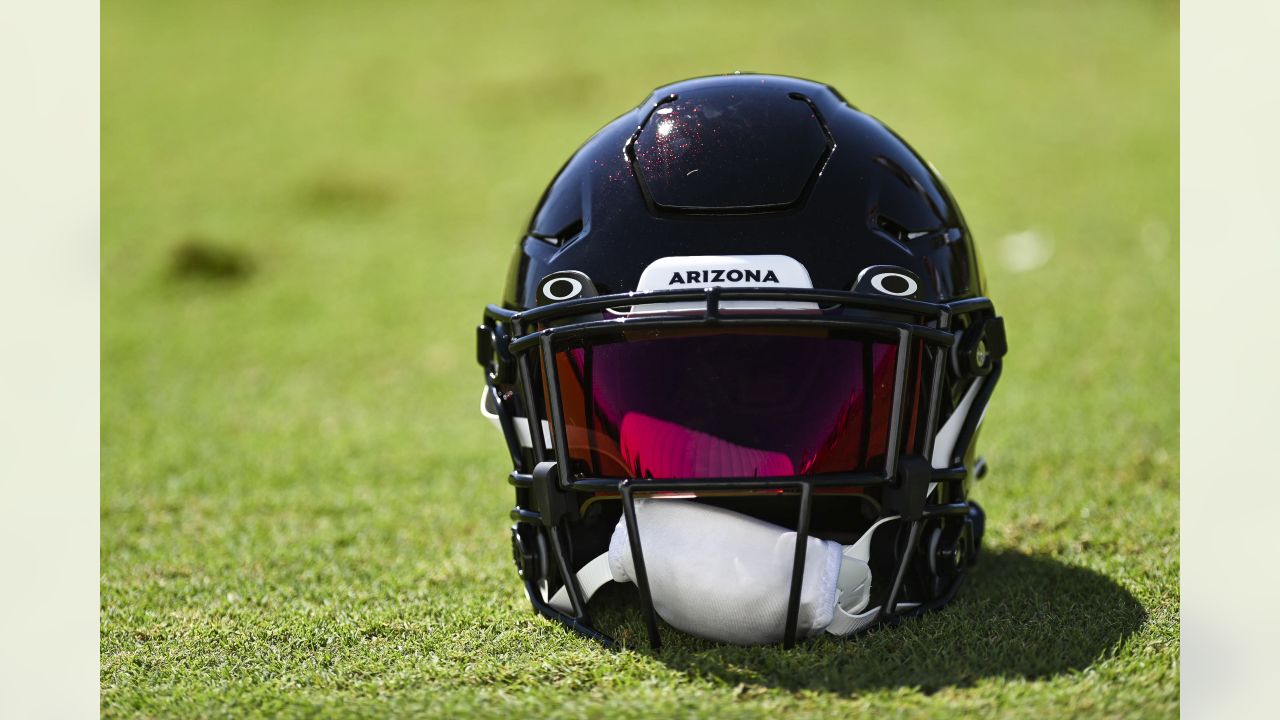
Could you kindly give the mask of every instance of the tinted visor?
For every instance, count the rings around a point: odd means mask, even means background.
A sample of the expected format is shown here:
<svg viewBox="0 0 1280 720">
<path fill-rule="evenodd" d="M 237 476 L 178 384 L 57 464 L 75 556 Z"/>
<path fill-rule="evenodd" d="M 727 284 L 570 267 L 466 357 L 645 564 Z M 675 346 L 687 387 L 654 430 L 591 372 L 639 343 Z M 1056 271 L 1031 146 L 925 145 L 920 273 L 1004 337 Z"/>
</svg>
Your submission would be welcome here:
<svg viewBox="0 0 1280 720">
<path fill-rule="evenodd" d="M 853 472 L 883 473 L 889 441 L 899 351 L 897 344 L 886 339 L 823 329 L 672 330 L 620 332 L 605 339 L 581 340 L 554 352 L 573 474 L 590 477 L 680 479 L 771 477 Z M 904 390 L 906 451 L 912 451 L 919 403 L 919 366 L 913 362 L 908 365 Z"/>
</svg>

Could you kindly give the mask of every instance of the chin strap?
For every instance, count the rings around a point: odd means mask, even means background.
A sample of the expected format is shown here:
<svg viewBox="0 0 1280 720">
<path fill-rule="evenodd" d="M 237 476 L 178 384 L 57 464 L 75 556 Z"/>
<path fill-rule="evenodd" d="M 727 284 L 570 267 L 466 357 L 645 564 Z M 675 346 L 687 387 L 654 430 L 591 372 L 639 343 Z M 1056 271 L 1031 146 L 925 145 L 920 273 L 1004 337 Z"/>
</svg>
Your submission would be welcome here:
<svg viewBox="0 0 1280 720">
<path fill-rule="evenodd" d="M 839 637 L 846 637 L 874 623 L 881 612 L 881 607 L 865 610 L 870 598 L 872 582 L 869 560 L 872 538 L 875 530 L 884 523 L 900 519 L 900 516 L 891 516 L 878 521 L 865 532 L 856 543 L 844 548 L 837 586 L 838 593 L 832 622 L 825 628 L 826 632 Z M 898 603 L 897 607 L 903 609 L 915 607 L 919 603 Z"/>
<path fill-rule="evenodd" d="M 873 623 L 880 612 L 879 607 L 863 612 L 870 600 L 872 579 L 869 561 L 872 538 L 875 530 L 888 521 L 898 520 L 900 516 L 891 516 L 878 521 L 865 531 L 856 543 L 844 548 L 840 572 L 837 582 L 837 598 L 832 622 L 825 628 L 826 632 L 841 637 L 849 635 Z"/>
<path fill-rule="evenodd" d="M 881 611 L 881 606 L 867 611 L 872 584 L 872 575 L 868 564 L 873 534 L 882 524 L 895 520 L 900 516 L 891 516 L 880 520 L 867 529 L 855 544 L 845 547 L 842 554 L 833 619 L 824 629 L 828 634 L 843 637 L 853 634 L 875 622 Z M 602 587 L 613 580 L 609 559 L 609 552 L 605 552 L 596 557 L 575 574 L 585 600 L 589 600 Z M 563 613 L 573 614 L 566 587 L 562 587 L 547 601 L 550 606 Z M 898 603 L 900 610 L 915 607 L 918 603 Z"/>
<path fill-rule="evenodd" d="M 607 551 L 595 558 L 577 572 L 576 576 L 582 591 L 584 601 L 588 601 L 600 587 L 613 580 L 609 562 L 609 554 Z M 568 596 L 566 587 L 562 586 L 547 603 L 563 613 L 572 614 L 572 606 Z"/>
</svg>

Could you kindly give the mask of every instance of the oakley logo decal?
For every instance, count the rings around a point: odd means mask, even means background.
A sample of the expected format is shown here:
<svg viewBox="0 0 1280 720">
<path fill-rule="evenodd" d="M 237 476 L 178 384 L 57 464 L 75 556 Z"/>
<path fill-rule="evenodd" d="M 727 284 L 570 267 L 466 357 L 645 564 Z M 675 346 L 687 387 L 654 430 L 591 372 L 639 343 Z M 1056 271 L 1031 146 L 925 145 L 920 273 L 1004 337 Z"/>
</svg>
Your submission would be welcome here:
<svg viewBox="0 0 1280 720">
<path fill-rule="evenodd" d="M 913 296 L 918 290 L 918 283 L 912 278 L 902 273 L 892 272 L 882 272 L 872 277 L 870 282 L 873 288 L 882 293 L 898 297 Z"/>
<path fill-rule="evenodd" d="M 583 284 L 575 278 L 562 276 L 553 278 L 546 282 L 542 288 L 543 295 L 553 301 L 560 301 L 570 299 L 579 295 L 583 289 Z"/>
<path fill-rule="evenodd" d="M 735 269 L 688 270 L 673 272 L 668 285 L 692 284 L 697 283 L 740 282 L 745 281 L 750 282 L 779 284 L 780 280 L 774 270 L 748 269 Z"/>
<path fill-rule="evenodd" d="M 852 290 L 857 293 L 884 295 L 914 299 L 918 296 L 921 286 L 919 278 L 907 268 L 889 265 L 875 265 L 863 269 L 859 274 Z"/>
<path fill-rule="evenodd" d="M 563 301 L 587 297 L 593 297 L 598 294 L 591 279 L 583 272 L 575 270 L 564 270 L 554 272 L 542 278 L 537 293 L 537 303 L 539 307 Z"/>
</svg>

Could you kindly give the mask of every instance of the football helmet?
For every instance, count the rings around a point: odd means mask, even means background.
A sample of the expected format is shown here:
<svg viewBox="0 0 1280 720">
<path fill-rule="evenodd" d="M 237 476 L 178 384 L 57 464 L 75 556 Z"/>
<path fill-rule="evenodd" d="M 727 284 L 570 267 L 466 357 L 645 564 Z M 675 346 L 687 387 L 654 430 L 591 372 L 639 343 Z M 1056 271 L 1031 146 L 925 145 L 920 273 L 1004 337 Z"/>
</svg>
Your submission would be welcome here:
<svg viewBox="0 0 1280 720">
<path fill-rule="evenodd" d="M 652 647 L 661 645 L 661 624 L 726 642 L 794 642 L 823 630 L 840 636 L 938 608 L 951 599 L 979 552 L 985 515 L 969 493 L 986 468 L 973 443 L 1007 351 L 1003 322 L 986 296 L 974 243 L 956 203 L 934 169 L 897 135 L 824 84 L 788 77 L 736 73 L 667 84 L 592 136 L 564 165 L 544 193 L 511 260 L 502 301 L 487 307 L 477 334 L 477 358 L 486 373 L 481 410 L 501 431 L 513 468 L 508 478 L 516 493 L 511 538 L 517 570 L 535 611 L 607 646 L 615 642 L 591 620 L 590 594 L 609 581 L 634 582 Z"/>
</svg>

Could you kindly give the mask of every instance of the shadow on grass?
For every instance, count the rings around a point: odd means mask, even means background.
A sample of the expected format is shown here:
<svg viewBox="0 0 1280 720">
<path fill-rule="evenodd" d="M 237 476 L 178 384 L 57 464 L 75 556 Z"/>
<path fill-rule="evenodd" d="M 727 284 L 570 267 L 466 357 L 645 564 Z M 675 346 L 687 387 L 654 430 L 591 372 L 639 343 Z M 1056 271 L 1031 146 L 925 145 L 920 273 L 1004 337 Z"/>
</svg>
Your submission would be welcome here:
<svg viewBox="0 0 1280 720">
<path fill-rule="evenodd" d="M 648 650 L 638 612 L 628 612 L 614 635 L 635 649 L 674 669 L 696 677 L 715 678 L 734 685 L 816 690 L 845 694 L 880 688 L 912 687 L 929 693 L 946 687 L 969 686 L 985 678 L 1042 678 L 1083 669 L 1111 653 L 1144 623 L 1146 615 L 1132 594 L 1104 575 L 1047 558 L 1007 551 L 986 553 L 954 602 L 943 610 L 846 640 L 817 637 L 788 652 L 778 647 L 740 647 L 720 645 L 685 636 L 664 625 L 664 648 L 656 653 Z"/>
</svg>

